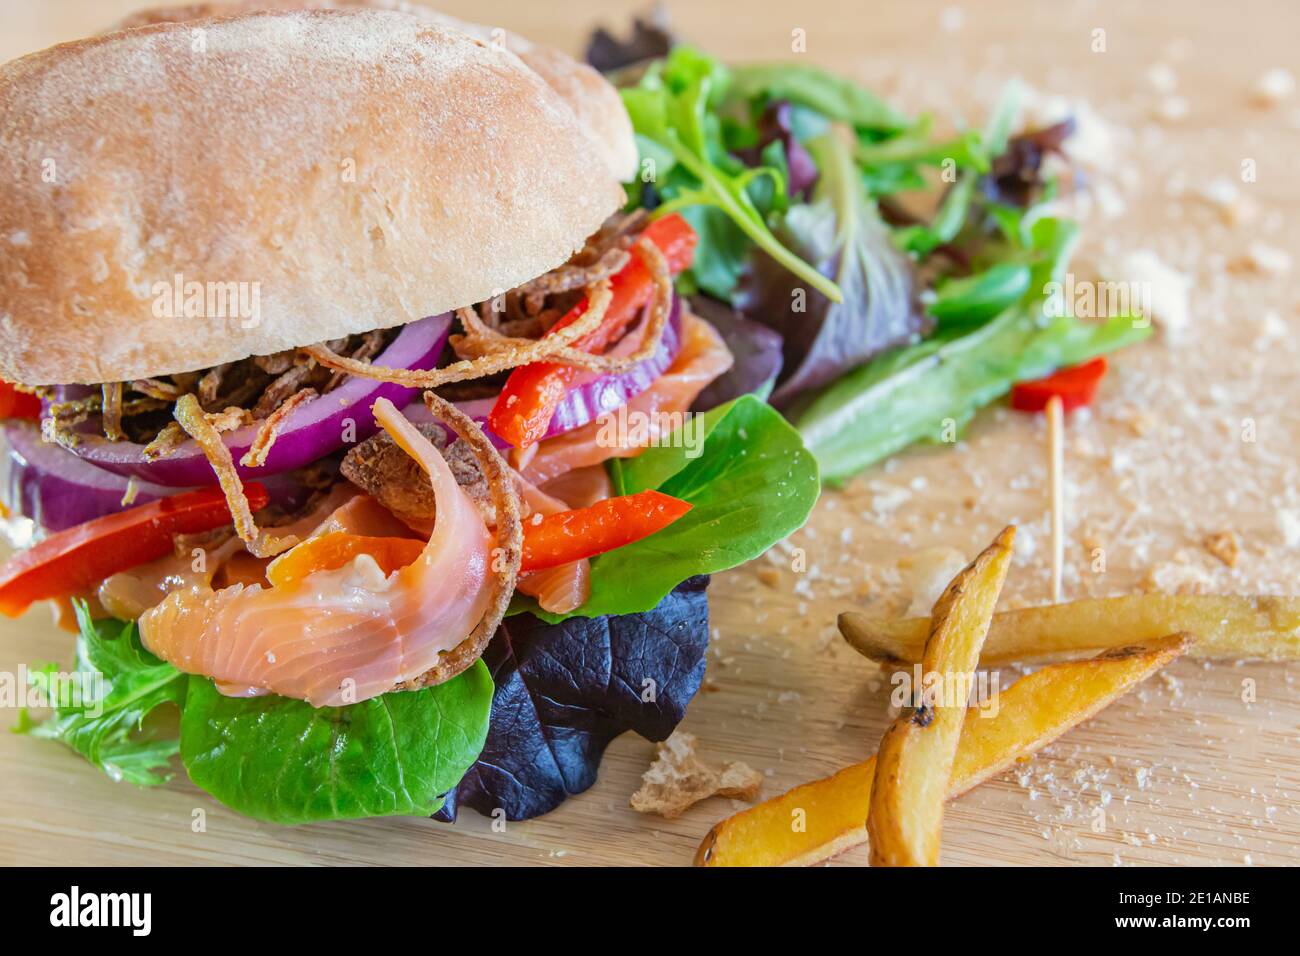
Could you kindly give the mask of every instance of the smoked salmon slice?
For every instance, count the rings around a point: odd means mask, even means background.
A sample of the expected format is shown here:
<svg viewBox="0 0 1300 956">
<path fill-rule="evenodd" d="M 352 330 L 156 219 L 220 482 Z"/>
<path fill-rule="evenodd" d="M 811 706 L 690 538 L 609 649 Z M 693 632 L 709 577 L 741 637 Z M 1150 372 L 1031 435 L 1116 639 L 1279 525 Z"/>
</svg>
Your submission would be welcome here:
<svg viewBox="0 0 1300 956">
<path fill-rule="evenodd" d="M 317 707 L 349 704 L 383 694 L 419 677 L 439 663 L 440 655 L 457 647 L 476 628 L 493 598 L 492 539 L 475 505 L 457 484 L 438 450 L 385 399 L 374 404 L 380 424 L 420 463 L 433 485 L 438 516 L 425 548 L 413 563 L 386 576 L 369 556 L 361 555 L 342 567 L 308 574 L 288 587 L 236 586 L 216 591 L 205 584 L 174 592 L 140 619 L 141 639 L 148 650 L 186 672 L 212 677 L 223 687 L 260 690 L 307 701 Z M 338 514 L 340 524 L 364 525 L 361 502 Z"/>
</svg>

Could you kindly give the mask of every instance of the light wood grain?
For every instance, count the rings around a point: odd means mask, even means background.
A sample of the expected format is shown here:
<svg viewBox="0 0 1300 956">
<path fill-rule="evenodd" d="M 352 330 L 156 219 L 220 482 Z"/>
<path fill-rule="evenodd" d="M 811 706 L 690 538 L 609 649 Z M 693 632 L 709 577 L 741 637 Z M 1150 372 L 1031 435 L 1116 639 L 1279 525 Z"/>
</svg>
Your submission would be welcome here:
<svg viewBox="0 0 1300 956">
<path fill-rule="evenodd" d="M 1189 344 L 1151 343 L 1119 360 L 1095 412 L 1066 420 L 1066 597 L 1129 591 L 1154 575 L 1192 566 L 1204 586 L 1223 591 L 1295 591 L 1300 560 L 1285 540 L 1278 509 L 1300 508 L 1296 456 L 1297 295 L 1287 279 L 1223 270 L 1255 240 L 1298 253 L 1300 220 L 1292 169 L 1300 147 L 1295 100 L 1268 112 L 1249 105 L 1249 89 L 1265 68 L 1295 64 L 1293 44 L 1300 26 L 1293 3 L 1088 3 L 747 3 L 681 3 L 672 12 L 682 32 L 725 58 L 788 59 L 792 30 L 807 31 L 807 58 L 870 81 L 906 107 L 979 120 L 1002 80 L 1017 74 L 1043 90 L 1086 99 L 1123 134 L 1112 147 L 1125 208 L 1090 220 L 1083 261 L 1148 247 L 1196 276 Z M 921 549 L 947 545 L 971 556 L 1008 520 L 1020 523 L 1020 557 L 1008 583 L 1007 602 L 1044 600 L 1049 568 L 1041 421 L 1003 411 L 983 415 L 959 448 L 918 450 L 825 497 L 809 527 L 794 537 L 810 568 L 797 574 L 784 557 L 717 577 L 711 593 L 715 638 L 707 681 L 685 724 L 711 758 L 743 760 L 768 772 L 769 795 L 869 755 L 890 718 L 881 674 L 837 639 L 834 616 L 850 606 L 901 612 L 909 599 L 896 562 Z M 1287 864 L 1300 856 L 1299 665 L 1205 666 L 1183 661 L 1027 764 L 951 804 L 945 818 L 943 859 L 946 864 Z M 635 814 L 627 804 L 654 746 L 627 735 L 611 746 L 596 786 L 547 817 L 493 832 L 485 819 L 468 812 L 454 828 L 415 818 L 277 829 L 237 817 L 181 781 L 147 793 L 114 784 L 58 746 L 0 732 L 0 862 L 207 864 L 687 864 L 698 841 L 730 804 L 708 800 L 672 822 Z M 127 0 L 42 0 L 0 10 L 0 58 L 98 29 L 135 5 Z M 505 26 L 571 50 L 597 19 L 620 23 L 635 4 L 572 2 L 560 6 L 479 0 L 444 4 L 449 12 Z M 21 621 L 0 623 L 0 670 L 68 655 L 71 642 L 35 610 Z M 1259 180 L 1241 187 L 1259 212 L 1246 227 L 1229 228 L 1194 192 L 1218 176 L 1238 181 L 1243 159 L 1256 161 Z M 1171 65 L 1190 112 L 1175 126 L 1150 122 L 1162 101 L 1145 74 L 1154 60 Z M 1244 545 L 1236 568 L 1223 567 L 1199 547 L 1204 533 L 1229 529 Z M 1260 319 L 1271 310 L 1287 332 L 1269 339 Z M 1247 417 L 1258 427 L 1258 442 L 1244 444 L 1237 433 Z M 943 11 L 963 8 L 958 30 L 940 29 Z M 1106 30 L 1106 53 L 1089 50 L 1096 29 Z M 1098 546 L 1107 553 L 1103 573 L 1092 564 Z M 861 848 L 836 863 L 865 864 Z"/>
</svg>

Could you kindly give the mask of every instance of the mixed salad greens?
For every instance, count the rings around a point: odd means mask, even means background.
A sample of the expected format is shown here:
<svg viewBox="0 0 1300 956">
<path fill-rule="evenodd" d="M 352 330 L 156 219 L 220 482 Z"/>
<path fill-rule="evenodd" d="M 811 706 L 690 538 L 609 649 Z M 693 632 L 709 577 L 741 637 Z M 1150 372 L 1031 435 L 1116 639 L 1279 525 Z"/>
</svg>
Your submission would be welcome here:
<svg viewBox="0 0 1300 956">
<path fill-rule="evenodd" d="M 977 411 L 1027 381 L 1138 341 L 1150 333 L 1147 324 L 1122 315 L 1097 324 L 1047 313 L 1045 286 L 1064 275 L 1078 238 L 1078 225 L 1050 212 L 1058 186 L 1043 159 L 1062 152 L 1071 123 L 1012 135 L 1021 91 L 1012 83 L 985 127 L 937 138 L 932 117 L 907 118 L 868 91 L 811 65 L 725 65 L 692 47 L 675 44 L 663 28 L 642 21 L 627 43 L 600 32 L 589 47 L 589 60 L 620 86 L 641 151 L 641 176 L 630 188 L 631 206 L 681 213 L 702 235 L 694 266 L 678 279 L 678 289 L 710 318 L 722 307 L 780 334 L 781 365 L 770 399 L 797 426 L 828 484 L 836 485 L 915 442 L 952 441 Z M 757 353 L 746 329 L 728 337 L 739 361 L 771 368 L 775 340 Z M 928 216 L 912 211 L 929 203 Z"/>
</svg>

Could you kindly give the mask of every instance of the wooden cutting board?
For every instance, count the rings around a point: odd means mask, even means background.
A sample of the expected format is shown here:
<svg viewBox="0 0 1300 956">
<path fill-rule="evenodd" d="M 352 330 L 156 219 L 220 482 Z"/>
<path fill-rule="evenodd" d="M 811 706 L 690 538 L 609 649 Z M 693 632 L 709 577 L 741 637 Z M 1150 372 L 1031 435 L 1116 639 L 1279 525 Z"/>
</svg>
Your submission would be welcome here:
<svg viewBox="0 0 1300 956">
<path fill-rule="evenodd" d="M 1251 90 L 1266 69 L 1292 63 L 1300 13 L 1286 2 L 1237 2 L 1230 12 L 1207 3 L 872 3 L 696 2 L 673 11 L 680 32 L 726 59 L 786 59 L 797 54 L 868 81 L 908 109 L 980 121 L 1003 81 L 1015 74 L 1046 93 L 1088 101 L 1106 135 L 1092 144 L 1103 166 L 1078 268 L 1145 249 L 1192 278 L 1189 318 L 1180 338 L 1166 334 L 1117 360 L 1097 407 L 1067 422 L 1067 597 L 1127 592 L 1139 587 L 1288 594 L 1300 587 L 1297 366 L 1300 305 L 1292 271 L 1268 272 L 1273 250 L 1300 252 L 1300 213 L 1292 172 L 1300 143 L 1300 97 L 1266 109 L 1252 103 Z M 1044 601 L 1048 579 L 1042 422 L 1002 409 L 984 413 L 957 447 L 916 450 L 825 496 L 809 526 L 788 542 L 806 554 L 807 571 L 796 573 L 785 550 L 716 579 L 710 594 L 715 632 L 706 685 L 684 725 L 713 760 L 743 760 L 765 772 L 767 796 L 870 755 L 890 716 L 880 672 L 843 645 L 833 626 L 838 611 L 856 606 L 900 614 L 911 600 L 899 561 L 937 546 L 972 554 L 1009 520 L 1020 524 L 1019 552 L 1003 604 Z M 1300 666 L 1183 661 L 1036 757 L 949 806 L 943 860 L 950 864 L 1286 864 L 1300 856 Z M 280 828 L 243 820 L 181 781 L 147 792 L 115 784 L 57 745 L 0 732 L 0 863 L 686 864 L 707 828 L 734 808 L 729 800 L 711 799 L 671 822 L 634 813 L 627 804 L 654 746 L 626 735 L 610 748 L 597 785 L 547 817 L 496 831 L 470 812 L 454 828 L 417 818 Z M 135 5 L 129 0 L 49 0 L 0 10 L 0 57 L 7 58 L 100 28 Z M 562 16 L 546 5 L 457 0 L 444 9 L 573 50 L 598 17 L 618 26 L 639 3 L 567 2 Z M 70 654 L 71 641 L 39 610 L 0 625 L 0 672 Z M 1204 549 L 1205 535 L 1231 531 L 1240 550 L 1233 568 Z M 1257 172 L 1253 183 L 1240 180 L 1247 160 Z M 835 862 L 864 864 L 859 849 Z M 0 728 L 13 724 L 14 711 L 0 711 Z M 807 53 L 791 53 L 801 30 Z"/>
</svg>

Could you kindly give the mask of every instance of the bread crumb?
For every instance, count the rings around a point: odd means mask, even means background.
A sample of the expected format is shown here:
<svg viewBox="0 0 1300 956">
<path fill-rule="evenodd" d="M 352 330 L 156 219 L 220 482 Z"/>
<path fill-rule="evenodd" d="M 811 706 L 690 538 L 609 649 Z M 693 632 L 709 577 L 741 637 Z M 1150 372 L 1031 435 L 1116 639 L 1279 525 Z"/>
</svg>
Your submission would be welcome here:
<svg viewBox="0 0 1300 956">
<path fill-rule="evenodd" d="M 1189 102 L 1182 96 L 1168 96 L 1161 99 L 1157 104 L 1154 110 L 1154 118 L 1165 123 L 1176 123 L 1186 118 L 1190 111 Z"/>
<path fill-rule="evenodd" d="M 1242 272 L 1250 272 L 1266 275 L 1280 275 L 1289 271 L 1292 264 L 1291 257 L 1286 251 L 1259 241 L 1254 241 L 1248 247 L 1245 255 L 1229 264 L 1233 271 Z"/>
<path fill-rule="evenodd" d="M 1254 203 L 1244 196 L 1233 182 L 1225 177 L 1217 177 L 1197 191 L 1197 195 L 1207 203 L 1216 208 L 1225 224 L 1232 226 L 1240 225 L 1254 217 L 1256 210 Z"/>
<path fill-rule="evenodd" d="M 641 786 L 631 797 L 630 804 L 634 810 L 644 813 L 656 813 L 668 819 L 674 818 L 696 803 L 715 795 L 753 802 L 760 793 L 763 775 L 742 762 L 729 762 L 716 769 L 702 761 L 696 753 L 697 737 L 679 730 L 658 745 L 655 759 L 643 775 Z"/>
<path fill-rule="evenodd" d="M 1165 95 L 1172 94 L 1177 88 L 1178 81 L 1175 72 L 1168 64 L 1161 61 L 1151 63 L 1147 70 L 1147 77 L 1153 88 L 1158 92 Z"/>
<path fill-rule="evenodd" d="M 935 603 L 950 581 L 966 566 L 967 562 L 962 553 L 951 547 L 936 547 L 903 557 L 898 562 L 898 566 L 910 591 L 911 603 L 906 613 L 907 617 L 929 617 Z"/>
<path fill-rule="evenodd" d="M 781 574 L 774 568 L 761 568 L 757 573 L 760 582 L 772 589 L 779 589 L 781 582 Z"/>
<path fill-rule="evenodd" d="M 1136 437 L 1143 437 L 1149 434 L 1154 430 L 1158 423 L 1155 417 L 1148 412 L 1140 408 L 1129 406 L 1120 410 L 1117 414 L 1116 419 L 1127 426 Z"/>
<path fill-rule="evenodd" d="M 1279 527 L 1282 533 L 1283 541 L 1287 548 L 1295 548 L 1300 547 L 1300 510 L 1294 509 L 1278 509 L 1277 514 Z"/>
<path fill-rule="evenodd" d="M 874 481 L 869 484 L 873 495 L 871 502 L 872 510 L 877 517 L 885 517 L 894 512 L 911 498 L 912 494 L 909 489 L 881 481 Z"/>
<path fill-rule="evenodd" d="M 1235 567 L 1239 558 L 1240 550 L 1238 539 L 1234 532 L 1227 530 L 1210 533 L 1204 537 L 1202 544 L 1205 550 L 1217 558 L 1229 567 Z"/>
<path fill-rule="evenodd" d="M 1296 83 L 1294 76 L 1287 70 L 1280 68 L 1275 68 L 1267 71 L 1257 80 L 1252 92 L 1252 99 L 1259 105 L 1266 107 L 1275 106 L 1292 95 L 1295 91 Z"/>
<path fill-rule="evenodd" d="M 943 32 L 953 34 L 961 31 L 965 23 L 965 14 L 963 8 L 956 6 L 948 6 L 941 11 L 940 22 L 940 27 Z"/>
<path fill-rule="evenodd" d="M 1205 594 L 1212 590 L 1213 581 L 1204 570 L 1194 565 L 1172 562 L 1160 562 L 1151 568 L 1137 586 L 1146 593 L 1156 592 L 1171 594 Z"/>
<path fill-rule="evenodd" d="M 1114 280 L 1135 283 L 1146 292 L 1152 318 L 1159 322 L 1171 332 L 1178 334 L 1187 327 L 1189 316 L 1189 296 L 1192 278 L 1166 264 L 1154 251 L 1143 249 L 1127 253 L 1118 262 L 1103 268 L 1106 277 Z"/>
</svg>

